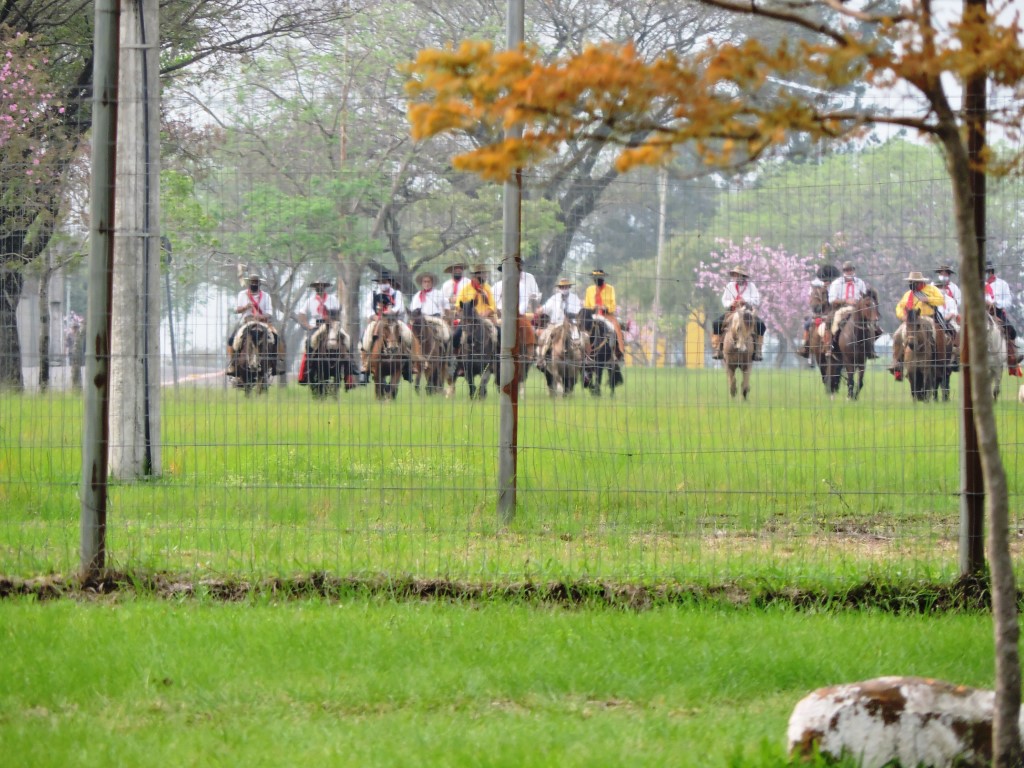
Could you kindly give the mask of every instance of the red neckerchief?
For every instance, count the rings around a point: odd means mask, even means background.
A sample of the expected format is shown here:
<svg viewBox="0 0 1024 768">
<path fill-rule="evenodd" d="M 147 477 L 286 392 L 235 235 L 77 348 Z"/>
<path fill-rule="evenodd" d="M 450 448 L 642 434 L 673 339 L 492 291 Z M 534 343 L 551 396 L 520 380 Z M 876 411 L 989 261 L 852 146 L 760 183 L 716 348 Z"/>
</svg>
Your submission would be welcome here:
<svg viewBox="0 0 1024 768">
<path fill-rule="evenodd" d="M 422 305 L 425 299 L 426 293 L 427 295 L 427 290 L 423 289 L 419 292 L 419 299 Z"/>
<path fill-rule="evenodd" d="M 328 312 L 325 305 L 326 299 L 326 295 L 322 296 L 319 294 L 314 294 L 317 301 L 317 312 L 325 321 L 328 317 Z"/>
<path fill-rule="evenodd" d="M 262 313 L 259 304 L 262 298 L 262 291 L 259 292 L 258 296 L 254 297 L 251 290 L 247 290 L 247 295 L 250 303 L 252 307 L 255 315 L 261 315 Z"/>
<path fill-rule="evenodd" d="M 595 292 L 595 305 L 599 307 L 603 307 L 604 303 L 602 293 L 604 289 L 605 285 L 597 285 Z"/>
<path fill-rule="evenodd" d="M 741 298 L 743 292 L 740 287 L 741 284 L 740 281 L 736 281 L 735 286 L 736 297 L 737 299 Z M 743 283 L 745 289 L 747 283 Z"/>
<path fill-rule="evenodd" d="M 993 285 L 997 277 L 994 274 L 988 277 L 984 288 L 986 294 L 994 299 L 994 292 Z"/>
<path fill-rule="evenodd" d="M 460 291 L 460 284 L 464 279 L 463 277 L 455 278 L 454 275 L 452 279 L 453 287 L 452 294 L 452 298 L 457 298 Z"/>
</svg>

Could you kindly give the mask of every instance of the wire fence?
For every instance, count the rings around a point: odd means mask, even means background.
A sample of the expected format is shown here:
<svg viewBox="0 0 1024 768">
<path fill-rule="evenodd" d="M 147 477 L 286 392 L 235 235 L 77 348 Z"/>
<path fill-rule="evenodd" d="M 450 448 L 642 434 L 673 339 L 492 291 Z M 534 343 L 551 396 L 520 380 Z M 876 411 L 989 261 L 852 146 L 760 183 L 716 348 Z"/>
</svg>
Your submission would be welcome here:
<svg viewBox="0 0 1024 768">
<path fill-rule="evenodd" d="M 335 573 L 507 580 L 576 577 L 633 581 L 858 580 L 870 577 L 945 578 L 957 573 L 960 495 L 960 373 L 953 373 L 949 402 L 918 403 L 889 372 L 895 306 L 915 269 L 933 278 L 939 265 L 958 263 L 949 192 L 939 157 L 925 147 L 896 141 L 855 153 L 781 164 L 752 179 L 666 180 L 642 173 L 590 191 L 599 199 L 594 211 L 576 220 L 543 197 L 543 179 L 527 178 L 523 214 L 524 268 L 537 276 L 542 304 L 562 277 L 581 300 L 599 268 L 614 289 L 624 345 L 620 387 L 588 388 L 581 369 L 571 391 L 553 395 L 544 372 L 531 365 L 518 398 L 516 517 L 506 525 L 498 518 L 499 390 L 492 380 L 486 398 L 470 399 L 465 378 L 457 378 L 450 396 L 399 377 L 396 396 L 381 398 L 359 378 L 360 343 L 380 269 L 392 271 L 407 303 L 419 292 L 424 271 L 442 282 L 451 263 L 482 264 L 492 285 L 500 280 L 501 202 L 495 188 L 468 198 L 447 184 L 402 208 L 389 229 L 374 229 L 379 218 L 350 204 L 352 188 L 384 200 L 395 184 L 354 174 L 333 190 L 321 188 L 311 167 L 304 187 L 270 190 L 265 176 L 236 169 L 208 175 L 189 195 L 196 206 L 188 216 L 165 202 L 160 294 L 148 298 L 161 317 L 159 352 L 148 368 L 158 380 L 159 460 L 150 476 L 112 478 L 107 521 L 107 565 L 198 574 L 266 575 L 323 570 Z M 52 273 L 25 269 L 17 317 L 24 391 L 0 394 L 0 572 L 21 575 L 74 572 L 78 566 L 83 404 L 77 388 L 86 294 L 82 238 L 69 230 L 60 238 L 66 257 Z M 817 266 L 847 262 L 878 292 L 882 332 L 856 401 L 848 399 L 845 384 L 831 397 L 816 366 L 797 354 L 810 314 L 807 298 Z M 274 303 L 272 321 L 287 349 L 267 390 L 239 388 L 225 373 L 242 279 L 254 271 Z M 738 265 L 760 292 L 767 332 L 745 396 L 729 394 L 726 372 L 713 352 L 711 325 L 724 310 L 721 295 Z M 299 325 L 319 277 L 339 300 L 353 368 L 324 394 L 297 380 L 310 334 Z M 1009 182 L 991 192 L 988 254 L 1019 304 L 1021 293 L 1020 187 Z M 1019 526 L 1024 418 L 1015 380 L 1003 366 L 997 416 L 1016 530 Z M 546 255 L 567 229 L 574 233 L 563 259 Z M 130 366 L 139 361 L 126 351 L 111 364 Z M 111 420 L 128 413 L 115 399 Z M 45 332 L 51 341 L 44 356 L 38 341 Z"/>
</svg>

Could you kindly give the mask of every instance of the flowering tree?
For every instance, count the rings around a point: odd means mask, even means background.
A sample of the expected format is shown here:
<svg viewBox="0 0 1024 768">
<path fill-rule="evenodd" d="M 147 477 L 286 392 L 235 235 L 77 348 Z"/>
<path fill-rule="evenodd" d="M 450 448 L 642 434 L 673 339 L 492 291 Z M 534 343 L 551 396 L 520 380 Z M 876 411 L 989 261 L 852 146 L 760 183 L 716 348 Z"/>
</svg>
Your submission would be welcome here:
<svg viewBox="0 0 1024 768">
<path fill-rule="evenodd" d="M 739 244 L 724 239 L 716 241 L 720 250 L 712 251 L 707 262 L 702 261 L 696 271 L 696 287 L 713 291 L 720 296 L 729 269 L 735 266 L 742 267 L 748 271 L 759 292 L 761 301 L 758 313 L 769 329 L 778 335 L 781 345 L 779 361 L 789 343 L 800 334 L 807 307 L 808 284 L 814 273 L 815 258 L 789 253 L 781 248 L 770 248 L 758 238 L 746 238 Z M 719 307 L 717 302 L 711 306 Z"/>
<path fill-rule="evenodd" d="M 965 327 L 972 339 L 985 338 L 981 254 L 972 203 L 982 175 L 1024 171 L 1024 152 L 997 153 L 983 147 L 983 122 L 998 126 L 1011 146 L 1019 146 L 1024 133 L 1024 35 L 1010 0 L 1000 0 L 991 12 L 985 0 L 965 0 L 960 19 L 936 16 L 932 0 L 906 0 L 898 4 L 793 0 L 760 3 L 747 0 L 697 0 L 703 5 L 767 21 L 814 38 L 784 37 L 777 46 L 752 37 L 736 41 L 712 39 L 696 54 L 643 60 L 630 45 L 600 45 L 559 61 L 544 61 L 533 48 L 494 52 L 489 45 L 464 41 L 458 49 L 422 52 L 412 68 L 410 120 L 417 138 L 443 133 L 521 130 L 521 138 L 503 137 L 455 159 L 457 166 L 503 182 L 513 170 L 546 158 L 571 139 L 621 145 L 618 169 L 667 162 L 679 144 L 693 148 L 710 167 L 736 167 L 771 154 L 795 134 L 815 142 L 858 139 L 873 124 L 912 130 L 941 146 L 952 191 L 963 294 Z M 989 546 L 996 645 L 996 703 L 993 730 L 993 763 L 998 766 L 1017 766 L 1023 763 L 1020 723 L 1021 677 L 1015 579 L 1010 551 L 1007 477 L 1000 450 L 983 344 L 968 345 L 973 404 L 989 521 Z M 848 102 L 830 95 L 855 82 L 881 90 L 901 89 L 908 95 L 900 109 L 869 99 Z M 987 86 L 1002 90 L 1006 98 L 986 104 Z"/>
</svg>

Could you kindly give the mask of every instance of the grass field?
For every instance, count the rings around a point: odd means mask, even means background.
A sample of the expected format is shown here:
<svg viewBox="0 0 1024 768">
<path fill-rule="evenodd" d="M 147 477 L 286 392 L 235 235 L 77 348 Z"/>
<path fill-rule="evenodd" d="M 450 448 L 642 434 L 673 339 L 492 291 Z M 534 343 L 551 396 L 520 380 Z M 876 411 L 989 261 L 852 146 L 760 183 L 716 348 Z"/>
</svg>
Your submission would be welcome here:
<svg viewBox="0 0 1024 768">
<path fill-rule="evenodd" d="M 818 686 L 891 674 L 917 674 L 991 687 L 991 619 L 979 614 L 893 616 L 877 612 L 799 613 L 791 610 L 713 609 L 664 607 L 640 613 L 595 607 L 568 610 L 516 603 L 452 604 L 369 600 L 219 603 L 206 600 L 160 601 L 126 598 L 98 602 L 0 600 L 0 679 L 0 739 L 6 764 L 22 766 L 538 766 L 785 766 L 785 724 L 796 701 Z"/>
<path fill-rule="evenodd" d="M 321 569 L 340 574 L 386 574 L 467 579 L 594 578 L 647 583 L 766 579 L 782 583 L 912 578 L 944 579 L 955 575 L 958 528 L 959 409 L 956 402 L 918 405 L 880 369 L 870 370 L 859 402 L 830 401 L 813 371 L 755 371 L 750 403 L 730 401 L 722 371 L 626 370 L 627 384 L 612 398 L 594 399 L 582 391 L 561 402 L 546 397 L 540 377 L 532 376 L 519 411 L 518 513 L 511 526 L 499 526 L 496 511 L 499 402 L 494 389 L 486 402 L 418 396 L 404 385 L 395 403 L 377 403 L 367 387 L 321 403 L 299 387 L 276 387 L 259 399 L 219 387 L 165 389 L 162 403 L 163 475 L 152 481 L 111 485 L 108 546 L 110 565 L 212 575 L 291 574 Z M 7 512 L 0 528 L 0 572 L 18 576 L 75 571 L 78 555 L 81 403 L 67 394 L 0 396 L 0 503 Z M 1013 509 L 1020 505 L 1024 409 L 1007 396 L 996 408 Z"/>
</svg>

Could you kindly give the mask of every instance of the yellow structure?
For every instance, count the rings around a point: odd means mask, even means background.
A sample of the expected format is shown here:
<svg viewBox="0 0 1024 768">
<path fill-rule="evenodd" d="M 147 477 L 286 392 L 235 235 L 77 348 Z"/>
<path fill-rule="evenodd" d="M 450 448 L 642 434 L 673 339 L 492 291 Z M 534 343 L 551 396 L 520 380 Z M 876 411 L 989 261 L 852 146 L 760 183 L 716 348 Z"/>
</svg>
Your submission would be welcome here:
<svg viewBox="0 0 1024 768">
<path fill-rule="evenodd" d="M 625 353 L 625 365 L 644 367 L 651 365 L 658 367 L 664 367 L 673 361 L 667 359 L 669 350 L 667 336 L 658 333 L 656 340 L 652 340 L 650 328 L 646 325 L 638 334 L 634 341 L 627 343 Z M 687 320 L 684 351 L 686 368 L 703 368 L 705 364 L 705 344 L 704 315 L 694 310 Z"/>
</svg>

